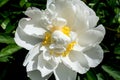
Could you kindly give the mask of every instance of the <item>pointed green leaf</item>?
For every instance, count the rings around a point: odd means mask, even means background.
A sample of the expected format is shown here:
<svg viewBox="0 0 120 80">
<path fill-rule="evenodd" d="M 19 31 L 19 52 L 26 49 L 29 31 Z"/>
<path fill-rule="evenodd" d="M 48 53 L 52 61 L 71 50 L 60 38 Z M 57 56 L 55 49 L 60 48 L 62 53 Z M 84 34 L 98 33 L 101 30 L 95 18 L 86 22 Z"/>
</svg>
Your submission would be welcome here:
<svg viewBox="0 0 120 80">
<path fill-rule="evenodd" d="M 89 70 L 86 74 L 87 78 L 87 80 L 97 80 L 97 77 L 93 70 Z"/>
<path fill-rule="evenodd" d="M 27 1 L 28 0 L 20 0 L 20 3 L 19 3 L 21 7 L 23 7 Z"/>
<path fill-rule="evenodd" d="M 5 34 L 0 34 L 0 43 L 4 43 L 8 44 L 12 43 L 11 44 L 15 43 L 13 38 Z"/>
<path fill-rule="evenodd" d="M 6 56 L 4 57 L 0 57 L 0 62 L 8 62 L 11 57 L 12 59 L 12 56 Z"/>
<path fill-rule="evenodd" d="M 0 0 L 0 7 L 1 7 L 6 4 L 9 0 Z"/>
<path fill-rule="evenodd" d="M 116 80 L 120 80 L 120 71 L 110 66 L 104 65 L 103 64 L 102 69 L 106 72 Z"/>
<path fill-rule="evenodd" d="M 98 74 L 97 75 L 98 80 L 105 80 L 103 75 L 100 73 Z"/>
<path fill-rule="evenodd" d="M 5 33 L 11 33 L 15 28 L 15 26 L 10 24 L 10 22 L 6 27 L 5 31 L 7 32 Z"/>
<path fill-rule="evenodd" d="M 7 26 L 10 21 L 10 19 L 6 19 L 2 22 L 1 27 L 4 29 L 6 29 Z"/>
<path fill-rule="evenodd" d="M 31 3 L 26 3 L 26 7 L 30 7 L 31 5 Z"/>
<path fill-rule="evenodd" d="M 0 53 L 0 58 L 3 57 L 5 57 L 11 55 L 17 51 L 21 49 L 20 47 L 15 44 L 10 44 L 12 45 L 9 45 L 1 50 Z"/>
</svg>

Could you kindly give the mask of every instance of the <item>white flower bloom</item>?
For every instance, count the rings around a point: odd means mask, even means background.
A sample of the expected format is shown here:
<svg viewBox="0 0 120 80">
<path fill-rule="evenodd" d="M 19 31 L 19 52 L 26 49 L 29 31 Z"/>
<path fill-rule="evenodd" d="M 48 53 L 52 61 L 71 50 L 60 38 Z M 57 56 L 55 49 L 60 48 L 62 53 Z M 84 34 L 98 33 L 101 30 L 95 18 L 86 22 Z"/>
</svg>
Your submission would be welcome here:
<svg viewBox="0 0 120 80">
<path fill-rule="evenodd" d="M 100 25 L 96 27 L 96 25 L 99 19 L 96 15 L 94 11 L 87 6 L 82 1 L 78 0 L 47 0 L 47 9 L 45 10 L 40 10 L 37 8 L 33 7 L 26 10 L 24 14 L 28 16 L 28 18 L 22 18 L 19 22 L 18 27 L 15 34 L 15 42 L 20 46 L 27 49 L 28 50 L 30 50 L 26 57 L 23 65 L 27 67 L 27 72 L 29 77 L 33 80 L 46 80 L 50 77 L 52 73 L 54 73 L 56 80 L 75 80 L 77 72 L 81 74 L 82 74 L 86 73 L 89 69 L 91 67 L 95 67 L 102 61 L 103 57 L 103 51 L 99 44 L 102 41 L 105 34 L 105 30 L 103 26 L 101 25 Z"/>
</svg>

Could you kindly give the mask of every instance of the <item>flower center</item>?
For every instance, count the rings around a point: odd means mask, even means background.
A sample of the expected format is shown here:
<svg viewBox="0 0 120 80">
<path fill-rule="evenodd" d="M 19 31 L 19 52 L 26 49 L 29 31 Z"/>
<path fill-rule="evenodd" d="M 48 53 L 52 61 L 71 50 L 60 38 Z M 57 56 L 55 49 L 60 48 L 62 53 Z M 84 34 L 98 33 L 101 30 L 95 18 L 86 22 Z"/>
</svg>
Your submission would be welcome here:
<svg viewBox="0 0 120 80">
<path fill-rule="evenodd" d="M 67 42 L 64 43 L 65 40 L 60 37 L 58 37 L 58 35 L 56 40 L 58 41 L 53 41 L 55 40 L 51 38 L 53 38 L 52 34 L 55 33 L 53 32 L 57 30 L 60 31 L 68 37 L 70 37 L 70 31 L 71 31 L 69 27 L 65 26 L 63 27 L 53 27 L 49 30 L 52 32 L 45 32 L 44 41 L 43 39 L 42 45 L 43 45 L 49 48 L 51 45 L 51 44 L 55 45 L 53 46 L 54 48 L 53 49 L 49 49 L 51 55 L 61 56 L 62 55 L 64 57 L 68 55 L 69 55 L 70 52 L 73 48 L 76 43 L 75 41 L 70 42 L 66 44 L 66 45 L 64 44 L 66 43 Z M 64 45 L 65 45 L 65 46 L 63 48 L 63 44 Z M 61 35 L 63 34 L 58 34 Z"/>
</svg>

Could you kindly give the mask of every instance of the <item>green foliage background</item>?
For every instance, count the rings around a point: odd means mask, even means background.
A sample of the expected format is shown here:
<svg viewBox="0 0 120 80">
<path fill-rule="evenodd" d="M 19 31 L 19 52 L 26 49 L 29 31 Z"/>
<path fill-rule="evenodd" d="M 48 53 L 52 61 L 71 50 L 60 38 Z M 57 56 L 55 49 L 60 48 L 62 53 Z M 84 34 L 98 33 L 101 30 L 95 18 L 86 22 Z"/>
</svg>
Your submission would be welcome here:
<svg viewBox="0 0 120 80">
<path fill-rule="evenodd" d="M 18 22 L 22 17 L 24 17 L 26 16 L 22 13 L 29 7 L 37 7 L 41 9 L 45 9 L 46 1 L 47 0 L 0 0 L 0 80 L 29 80 L 29 78 L 27 78 L 26 73 L 25 67 L 22 66 L 22 64 L 26 55 L 28 51 L 24 49 L 23 49 L 16 45 L 13 39 L 14 37 L 15 29 L 17 28 Z M 120 0 L 83 0 L 86 4 L 92 8 L 93 8 L 97 15 L 98 16 L 100 17 L 98 24 L 102 24 L 104 25 L 106 30 L 106 34 L 104 39 L 101 45 L 104 50 L 104 59 L 100 65 L 95 68 L 91 68 L 87 73 L 83 75 L 79 74 L 78 75 L 76 80 L 116 80 L 120 80 Z M 54 80 L 54 76 L 53 76 L 48 80 Z"/>
</svg>

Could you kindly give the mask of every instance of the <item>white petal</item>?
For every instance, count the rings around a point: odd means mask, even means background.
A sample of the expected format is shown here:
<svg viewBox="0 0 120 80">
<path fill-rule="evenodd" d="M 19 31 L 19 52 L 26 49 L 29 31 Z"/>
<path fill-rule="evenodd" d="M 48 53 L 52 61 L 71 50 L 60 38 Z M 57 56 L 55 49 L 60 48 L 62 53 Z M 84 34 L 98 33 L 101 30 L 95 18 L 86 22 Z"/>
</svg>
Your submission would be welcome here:
<svg viewBox="0 0 120 80">
<path fill-rule="evenodd" d="M 45 33 L 47 31 L 41 27 L 39 20 L 36 21 L 32 19 L 26 18 L 22 18 L 19 22 L 18 27 L 20 27 L 26 34 L 31 35 L 38 37 L 39 37 Z M 45 26 L 44 25 L 44 27 L 45 27 Z"/>
<path fill-rule="evenodd" d="M 32 71 L 37 69 L 38 61 L 38 56 L 39 54 L 35 56 L 34 57 L 31 61 L 30 59 L 28 63 L 26 66 L 26 68 L 27 72 Z"/>
<path fill-rule="evenodd" d="M 42 45 L 38 44 L 32 49 L 31 49 L 27 55 L 23 64 L 25 66 L 30 62 L 32 65 L 33 63 L 31 63 L 37 61 L 36 62 L 38 61 L 37 58 L 38 60 L 37 56 L 41 54 L 40 47 Z"/>
<path fill-rule="evenodd" d="M 40 35 L 38 36 L 42 35 L 44 35 L 42 34 L 46 32 L 44 29 L 40 28 L 34 27 L 34 25 L 26 25 L 25 29 L 24 27 L 24 32 L 25 32 L 30 35 L 34 35 L 32 34 L 36 35 Z"/>
<path fill-rule="evenodd" d="M 83 54 L 77 51 L 73 51 L 67 56 L 62 58 L 64 64 L 71 69 L 81 74 L 86 73 L 89 69 L 88 62 Z"/>
<path fill-rule="evenodd" d="M 77 39 L 77 34 L 76 33 L 71 31 L 70 34 L 71 41 L 76 41 Z"/>
<path fill-rule="evenodd" d="M 100 65 L 101 60 L 102 62 L 103 56 L 103 52 L 102 48 L 98 45 L 97 46 L 88 48 L 89 49 L 84 50 L 84 53 L 86 58 L 88 62 L 90 67 L 96 67 L 99 63 Z"/>
<path fill-rule="evenodd" d="M 54 73 L 56 80 L 76 80 L 77 72 L 75 72 L 70 69 L 63 64 L 61 64 L 63 63 L 59 64 L 57 68 L 55 69 Z"/>
<path fill-rule="evenodd" d="M 83 12 L 84 15 L 82 16 L 86 16 L 86 21 L 88 21 L 89 28 L 91 28 L 95 27 L 99 19 L 99 17 L 97 17 L 95 12 L 84 3 L 85 2 L 80 1 L 81 5 L 80 3 L 80 8 L 82 8 Z"/>
<path fill-rule="evenodd" d="M 81 47 L 78 43 L 74 45 L 73 50 L 76 51 L 81 51 L 86 47 Z"/>
<path fill-rule="evenodd" d="M 32 49 L 35 45 L 41 41 L 41 39 L 33 36 L 31 36 L 25 33 L 22 29 L 18 27 L 15 34 L 15 38 L 14 39 L 17 44 L 22 47 L 27 49 L 28 50 Z"/>
<path fill-rule="evenodd" d="M 99 19 L 100 18 L 94 15 L 92 15 L 88 17 L 89 21 L 89 25 L 90 29 L 91 27 L 95 27 L 96 26 Z"/>
<path fill-rule="evenodd" d="M 84 16 L 82 11 L 79 9 L 76 11 L 76 14 L 74 22 L 71 29 L 72 30 L 78 33 L 79 34 L 83 33 L 87 28 L 88 30 L 88 22 L 86 18 L 86 16 Z"/>
<path fill-rule="evenodd" d="M 42 78 L 43 77 L 51 73 L 52 71 L 53 73 L 53 71 L 57 66 L 58 65 L 53 59 L 47 60 L 46 61 L 43 57 L 43 54 L 41 54 L 40 56 L 39 54 L 39 59 L 37 68 L 41 73 Z"/>
<path fill-rule="evenodd" d="M 83 34 L 79 35 L 79 44 L 82 46 L 87 46 L 96 45 L 100 43 L 101 43 L 101 42 L 103 39 L 105 34 L 105 30 L 103 26 L 101 25 L 93 29 L 88 30 Z"/>
<path fill-rule="evenodd" d="M 67 20 L 69 26 L 71 26 L 72 25 L 75 18 L 74 15 L 75 17 L 75 8 L 71 1 L 65 0 L 48 0 L 47 7 L 49 9 L 51 9 L 51 5 L 52 7 L 54 4 L 55 10 L 55 11 L 58 15 L 58 17 L 61 17 Z M 53 10 L 53 7 L 52 8 Z"/>
<path fill-rule="evenodd" d="M 62 27 L 66 25 L 67 23 L 67 21 L 65 19 L 57 17 L 58 18 L 56 18 L 52 20 L 53 26 Z"/>
<path fill-rule="evenodd" d="M 54 0 L 47 0 L 47 8 L 49 8 L 52 3 L 56 1 Z"/>
<path fill-rule="evenodd" d="M 29 7 L 25 12 L 25 14 L 29 17 L 33 19 L 38 18 L 39 19 L 41 17 L 42 13 L 40 10 L 40 9 L 33 7 Z"/>
<path fill-rule="evenodd" d="M 48 80 L 48 78 L 52 75 L 50 74 L 44 77 L 42 77 L 40 72 L 38 70 L 34 70 L 34 71 L 27 72 L 28 76 L 28 78 L 29 76 L 31 80 Z"/>
<path fill-rule="evenodd" d="M 49 61 L 51 58 L 52 57 L 47 49 L 43 46 L 40 50 L 43 50 L 42 55 L 43 53 L 43 58 L 47 61 Z"/>
<path fill-rule="evenodd" d="M 27 24 L 25 25 L 30 25 L 34 27 L 37 27 L 39 29 L 40 28 L 44 28 L 44 30 L 48 30 L 47 27 L 47 26 L 51 24 L 52 17 L 53 19 L 55 16 L 56 15 L 50 12 L 50 11 L 46 9 L 47 10 L 41 10 L 37 8 L 33 7 L 29 7 L 25 12 L 25 13 L 30 19 L 31 20 L 24 22 Z"/>
<path fill-rule="evenodd" d="M 73 0 L 73 4 L 75 5 L 76 10 L 76 14 L 74 22 L 74 26 L 73 24 L 72 29 L 73 30 L 78 33 L 80 34 L 86 30 L 87 29 L 92 28 L 90 27 L 95 27 L 99 18 L 98 18 L 93 10 L 86 5 L 83 1 L 77 0 Z"/>
<path fill-rule="evenodd" d="M 80 34 L 86 30 L 87 28 L 88 30 L 88 24 L 89 26 L 88 22 L 89 23 L 87 19 L 88 19 L 86 13 L 86 11 L 90 10 L 88 8 L 82 1 L 78 0 L 72 0 L 72 2 L 76 9 L 74 22 L 72 26 L 72 30 L 73 30 L 79 34 Z"/>
<path fill-rule="evenodd" d="M 101 25 L 99 25 L 95 28 L 93 29 L 101 31 L 103 34 L 104 36 L 106 32 L 104 27 L 101 23 Z"/>
<path fill-rule="evenodd" d="M 70 42 L 70 38 L 62 32 L 58 30 L 57 30 L 53 32 L 52 35 L 52 39 L 56 41 L 57 44 L 61 44 L 65 45 Z"/>
</svg>

